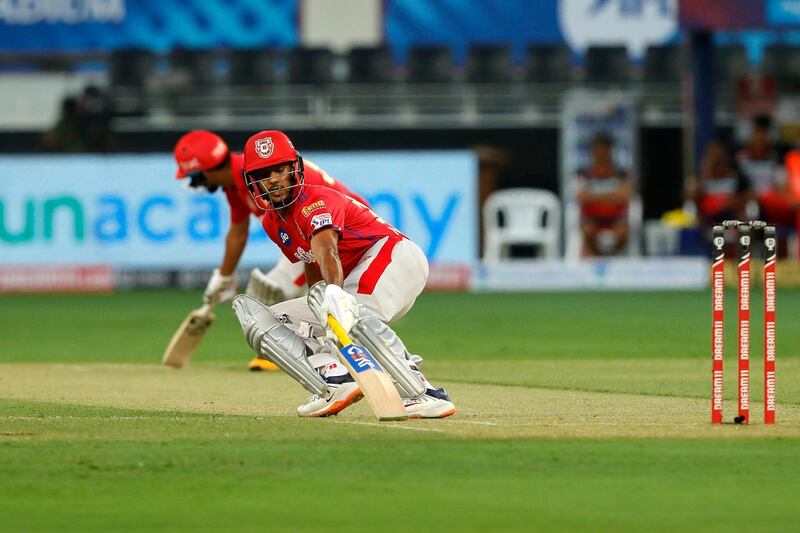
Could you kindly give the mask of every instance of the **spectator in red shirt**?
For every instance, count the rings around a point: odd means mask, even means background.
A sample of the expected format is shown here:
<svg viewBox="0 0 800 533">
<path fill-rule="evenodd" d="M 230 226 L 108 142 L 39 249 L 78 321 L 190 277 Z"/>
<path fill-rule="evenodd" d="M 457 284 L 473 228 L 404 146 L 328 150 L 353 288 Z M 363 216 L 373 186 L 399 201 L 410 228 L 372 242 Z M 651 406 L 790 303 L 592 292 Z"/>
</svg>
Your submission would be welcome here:
<svg viewBox="0 0 800 533">
<path fill-rule="evenodd" d="M 613 141 L 609 135 L 600 133 L 593 138 L 591 146 L 591 164 L 577 173 L 577 197 L 581 211 L 581 230 L 583 235 L 587 255 L 597 256 L 618 254 L 626 245 L 629 232 L 627 215 L 632 189 L 628 172 L 624 169 L 616 167 L 613 161 Z"/>
<path fill-rule="evenodd" d="M 759 115 L 753 119 L 751 135 L 747 142 L 737 153 L 737 162 L 754 190 L 758 203 L 761 218 L 770 223 L 793 228 L 798 222 L 798 206 L 796 201 L 788 191 L 786 170 L 781 161 L 778 152 L 770 139 L 771 119 L 768 115 Z"/>
<path fill-rule="evenodd" d="M 686 178 L 684 194 L 686 201 L 694 203 L 702 227 L 709 228 L 725 220 L 746 220 L 746 203 L 754 197 L 746 179 L 734 163 L 726 146 L 720 139 L 711 139 L 706 146 L 697 175 Z"/>
</svg>

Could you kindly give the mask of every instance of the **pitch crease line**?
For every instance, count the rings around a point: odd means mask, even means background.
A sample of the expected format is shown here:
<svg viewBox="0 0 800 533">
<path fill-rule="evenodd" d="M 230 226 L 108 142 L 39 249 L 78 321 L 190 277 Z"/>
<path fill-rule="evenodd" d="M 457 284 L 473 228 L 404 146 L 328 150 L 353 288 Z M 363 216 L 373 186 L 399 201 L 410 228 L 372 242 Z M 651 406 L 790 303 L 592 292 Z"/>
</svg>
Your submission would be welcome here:
<svg viewBox="0 0 800 533">
<path fill-rule="evenodd" d="M 401 425 L 395 425 L 376 423 L 365 422 L 349 421 L 336 422 L 339 424 L 347 424 L 360 425 L 380 427 L 392 428 L 397 429 L 417 431 L 438 432 L 445 432 L 441 429 L 427 428 L 423 428 L 413 427 Z"/>
</svg>

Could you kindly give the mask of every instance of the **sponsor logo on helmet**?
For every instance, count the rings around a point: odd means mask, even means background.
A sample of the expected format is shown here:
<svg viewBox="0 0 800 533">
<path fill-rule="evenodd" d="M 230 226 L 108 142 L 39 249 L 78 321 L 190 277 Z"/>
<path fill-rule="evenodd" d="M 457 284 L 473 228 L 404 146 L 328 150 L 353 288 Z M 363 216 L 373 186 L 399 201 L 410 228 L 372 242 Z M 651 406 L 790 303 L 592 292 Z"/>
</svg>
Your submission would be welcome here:
<svg viewBox="0 0 800 533">
<path fill-rule="evenodd" d="M 267 159 L 273 154 L 274 148 L 274 144 L 271 137 L 266 137 L 261 139 L 257 139 L 255 142 L 255 149 L 258 156 L 262 158 Z"/>
<path fill-rule="evenodd" d="M 333 225 L 331 214 L 327 213 L 321 213 L 323 214 L 318 214 L 312 217 L 311 224 L 315 231 L 323 227 Z"/>
<path fill-rule="evenodd" d="M 291 244 L 291 240 L 289 234 L 283 228 L 279 228 L 279 237 L 281 241 L 284 246 L 288 246 Z"/>
<path fill-rule="evenodd" d="M 201 164 L 197 157 L 193 157 L 192 159 L 185 161 L 179 162 L 179 166 L 183 172 L 187 172 L 193 170 L 201 169 Z"/>
<path fill-rule="evenodd" d="M 325 202 L 323 200 L 319 200 L 308 205 L 302 208 L 301 212 L 303 216 L 308 216 L 312 212 L 321 208 L 325 206 Z"/>
</svg>

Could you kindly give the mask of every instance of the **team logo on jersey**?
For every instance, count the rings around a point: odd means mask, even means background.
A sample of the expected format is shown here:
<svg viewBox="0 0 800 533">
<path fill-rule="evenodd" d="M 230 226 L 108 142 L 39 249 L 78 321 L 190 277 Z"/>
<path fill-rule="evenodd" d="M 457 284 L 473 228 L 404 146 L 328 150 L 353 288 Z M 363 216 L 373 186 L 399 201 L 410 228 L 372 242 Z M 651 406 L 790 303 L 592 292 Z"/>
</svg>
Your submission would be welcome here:
<svg viewBox="0 0 800 533">
<path fill-rule="evenodd" d="M 328 226 L 333 224 L 331 214 L 327 213 L 321 213 L 313 216 L 310 222 L 314 229 L 317 230 L 323 227 Z"/>
<path fill-rule="evenodd" d="M 294 255 L 297 259 L 309 264 L 314 263 L 314 257 L 312 252 L 304 250 L 304 249 L 298 246 Z"/>
<path fill-rule="evenodd" d="M 274 149 L 274 145 L 271 137 L 267 137 L 255 140 L 255 148 L 256 152 L 261 158 L 268 159 L 273 153 Z"/>
<path fill-rule="evenodd" d="M 308 216 L 312 212 L 325 206 L 325 202 L 323 200 L 319 200 L 308 205 L 302 208 L 301 212 L 303 216 Z"/>
<path fill-rule="evenodd" d="M 289 235 L 287 231 L 282 228 L 279 228 L 278 234 L 281 241 L 284 246 L 288 246 L 291 244 L 291 240 Z"/>
</svg>

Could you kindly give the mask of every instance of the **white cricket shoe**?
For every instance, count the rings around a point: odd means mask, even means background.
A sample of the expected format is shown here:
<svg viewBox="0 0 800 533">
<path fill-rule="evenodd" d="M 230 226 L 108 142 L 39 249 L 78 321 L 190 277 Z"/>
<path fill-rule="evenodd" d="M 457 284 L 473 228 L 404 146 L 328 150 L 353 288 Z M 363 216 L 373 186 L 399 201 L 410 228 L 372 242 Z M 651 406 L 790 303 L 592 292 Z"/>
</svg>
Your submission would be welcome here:
<svg viewBox="0 0 800 533">
<path fill-rule="evenodd" d="M 408 414 L 409 419 L 436 418 L 444 418 L 455 414 L 456 410 L 454 404 L 450 401 L 444 389 L 428 389 L 425 394 L 412 398 L 404 398 L 403 402 Z"/>
<path fill-rule="evenodd" d="M 327 391 L 322 395 L 314 395 L 310 397 L 306 403 L 298 406 L 297 412 L 300 417 L 325 417 L 335 415 L 344 409 L 360 400 L 363 396 L 359 386 L 349 374 L 332 378 L 325 378 L 328 385 Z"/>
</svg>

